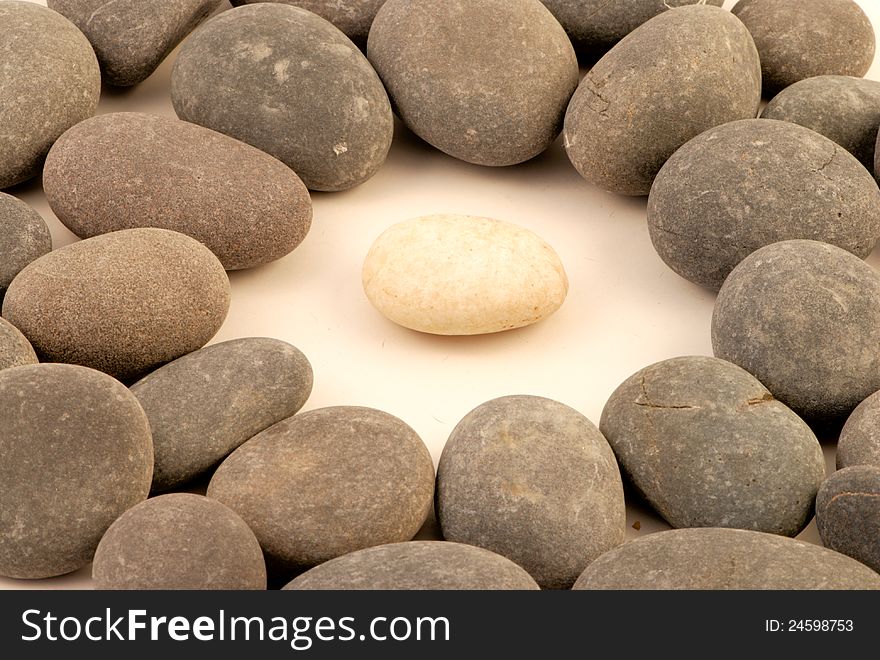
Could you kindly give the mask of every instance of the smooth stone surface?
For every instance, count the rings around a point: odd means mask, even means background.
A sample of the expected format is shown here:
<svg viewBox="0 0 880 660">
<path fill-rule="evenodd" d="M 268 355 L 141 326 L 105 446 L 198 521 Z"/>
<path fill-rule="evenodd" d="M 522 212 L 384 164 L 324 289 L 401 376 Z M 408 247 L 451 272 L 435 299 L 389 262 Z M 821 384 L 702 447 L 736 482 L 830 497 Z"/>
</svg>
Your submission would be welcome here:
<svg viewBox="0 0 880 660">
<path fill-rule="evenodd" d="M 107 234 L 65 246 L 34 261 L 19 273 L 9 288 L 3 304 L 3 316 L 22 331 L 43 361 L 74 363 L 92 367 L 126 381 L 131 380 L 160 365 L 202 347 L 217 332 L 226 316 L 230 299 L 229 281 L 219 261 L 209 250 L 189 236 L 162 229 L 132 229 Z"/>
<path fill-rule="evenodd" d="M 776 535 L 744 530 L 704 528 L 665 531 L 651 534 L 608 552 L 588 567 L 575 584 L 574 589 L 583 590 L 852 590 L 880 589 L 880 575 L 851 558 L 819 546 Z"/>
<path fill-rule="evenodd" d="M 862 465 L 869 465 L 880 467 L 880 391 L 868 397 L 857 406 L 847 420 L 840 433 L 836 453 L 836 463 L 838 469 Z"/>
<path fill-rule="evenodd" d="M 527 161 L 547 149 L 560 132 L 565 109 L 578 83 L 578 59 L 564 30 L 539 0 L 483 0 L 479 2 L 437 2 L 433 0 L 388 0 L 376 15 L 368 42 L 368 55 L 387 88 L 397 114 L 410 129 L 429 144 L 454 157 L 478 165 L 505 166 Z"/>
<path fill-rule="evenodd" d="M 153 434 L 155 462 L 152 488 L 154 492 L 170 490 L 208 471 L 244 442 L 273 424 L 293 415 L 304 405 L 311 392 L 313 381 L 312 369 L 306 357 L 292 345 L 276 339 L 251 337 L 214 344 L 183 356 L 149 374 L 130 388 L 146 412 Z"/>
<path fill-rule="evenodd" d="M 94 53 L 86 37 L 68 20 L 56 12 L 30 2 L 6 1 L 0 3 L 0 62 L 0 99 L 8 100 L 0 105 L 0 189 L 6 188 L 36 176 L 51 145 L 65 130 L 95 113 L 100 95 L 100 69 Z"/>
<path fill-rule="evenodd" d="M 4 319 L 0 317 L 0 370 L 18 366 L 37 364 L 38 360 L 35 352 L 25 336 L 14 326 Z"/>
<path fill-rule="evenodd" d="M 464 544 L 438 541 L 414 541 L 379 546 L 362 550 L 333 559 L 302 574 L 285 586 L 283 590 L 538 590 L 538 586 L 526 571 L 508 559 L 483 549 Z"/>
<path fill-rule="evenodd" d="M 553 400 L 532 396 L 507 396 L 484 403 L 466 415 L 454 429 L 443 450 L 438 468 L 436 510 L 444 539 L 482 547 L 506 557 L 527 570 L 542 588 L 569 589 L 586 566 L 600 555 L 624 542 L 626 517 L 622 481 L 613 452 L 594 424 L 574 409 Z"/>
<path fill-rule="evenodd" d="M 207 495 L 236 510 L 255 533 L 265 553 L 270 572 L 288 576 L 347 553 L 377 545 L 411 540 L 422 526 L 433 504 L 434 473 L 431 455 L 417 434 L 401 420 L 379 410 L 357 407 L 329 407 L 295 415 L 267 429 L 236 449 L 218 468 L 210 482 Z"/>
<path fill-rule="evenodd" d="M 45 578 L 75 571 L 89 562 L 104 532 L 119 515 L 147 497 L 153 465 L 151 436 L 146 416 L 133 395 L 121 383 L 97 371 L 73 365 L 43 364 L 11 368 L 0 371 L 0 467 L 0 575 L 16 578 Z"/>
<path fill-rule="evenodd" d="M 674 527 L 732 527 L 795 537 L 811 520 L 815 495 L 826 474 L 821 445 L 807 424 L 774 397 L 759 381 L 738 366 L 715 358 L 694 356 L 669 359 L 642 369 L 622 383 L 611 396 L 602 413 L 600 427 L 630 480 L 659 514 Z"/>
<path fill-rule="evenodd" d="M 222 0 L 48 0 L 46 5 L 67 17 L 86 35 L 97 55 L 105 81 L 111 85 L 122 86 L 136 85 L 146 79 L 181 41 L 220 4 Z"/>
<path fill-rule="evenodd" d="M 712 319 L 712 343 L 715 356 L 739 364 L 756 377 L 779 399 L 808 421 L 820 423 L 834 423 L 847 415 L 869 395 L 880 389 L 880 275 L 862 260 L 837 247 L 813 241 L 796 240 L 777 243 L 758 250 L 740 263 L 724 283 L 717 298 Z"/>
<path fill-rule="evenodd" d="M 823 484 L 819 491 L 816 502 L 816 515 L 817 525 L 823 544 L 827 547 L 857 560 L 876 571 L 880 572 L 880 467 L 863 465 L 843 469 L 831 475 Z"/>
<path fill-rule="evenodd" d="M 280 161 L 247 144 L 211 130 L 175 119 L 140 113 L 112 113 L 92 118 L 70 129 L 53 146 L 47 158 L 43 177 L 44 191 L 55 215 L 77 236 L 86 238 L 114 231 L 143 227 L 156 227 L 185 233 L 207 246 L 228 270 L 256 267 L 287 255 L 303 241 L 311 225 L 312 207 L 308 191 L 297 175 Z"/>
<path fill-rule="evenodd" d="M 756 118 L 758 111 L 761 87 L 758 55 L 749 33 L 739 21 L 728 12 L 717 7 L 697 5 L 681 7 L 662 13 L 633 31 L 603 57 L 583 78 L 567 110 L 564 128 L 564 142 L 570 160 L 586 180 L 607 191 L 629 195 L 647 195 L 657 173 L 669 157 L 688 140 L 713 127 L 735 120 Z"/>
<path fill-rule="evenodd" d="M 283 4 L 261 3 L 228 10 L 206 22 L 183 44 L 172 72 L 172 102 L 179 118 L 222 132 L 252 145 L 276 157 L 294 170 L 311 190 L 338 191 L 355 187 L 373 176 L 385 161 L 393 136 L 393 118 L 388 97 L 377 74 L 357 47 L 329 22 L 303 9 Z"/>
<path fill-rule="evenodd" d="M 526 326 L 546 318 L 561 306 L 568 292 L 568 281 L 563 265 L 553 248 L 531 231 L 512 224 L 488 218 L 456 215 L 431 215 L 400 222 L 392 226 L 376 239 L 365 258 L 362 271 L 362 282 L 367 297 L 376 309 L 392 321 L 410 329 L 439 335 L 469 335 L 491 333 Z"/>
<path fill-rule="evenodd" d="M 51 236 L 48 227 L 42 217 L 33 209 L 24 202 L 10 195 L 0 192 L 0 303 L 1 305 L 7 288 L 18 272 L 35 259 L 51 251 L 52 247 Z"/>
<path fill-rule="evenodd" d="M 850 153 L 827 138 L 797 124 L 765 119 L 733 122 L 711 129 L 688 142 L 667 161 L 655 180 L 648 201 L 648 224 L 652 243 L 663 261 L 678 274 L 697 284 L 717 291 L 736 265 L 755 250 L 781 240 L 810 239 L 833 244 L 866 259 L 880 238 L 880 191 L 873 176 Z"/>
<path fill-rule="evenodd" d="M 875 35 L 870 21 L 858 4 L 852 0 L 798 0 L 796 10 L 790 0 L 739 0 L 731 11 L 743 22 L 752 34 L 760 56 L 765 94 L 774 94 L 797 81 L 816 76 L 832 74 L 863 77 L 870 68 L 875 52 Z"/>
<path fill-rule="evenodd" d="M 97 547 L 92 569 L 96 590 L 261 590 L 266 588 L 266 568 L 262 552 L 255 536 L 239 516 L 220 503 L 198 495 L 179 493 L 152 498 L 128 510 L 110 526 Z"/>
</svg>

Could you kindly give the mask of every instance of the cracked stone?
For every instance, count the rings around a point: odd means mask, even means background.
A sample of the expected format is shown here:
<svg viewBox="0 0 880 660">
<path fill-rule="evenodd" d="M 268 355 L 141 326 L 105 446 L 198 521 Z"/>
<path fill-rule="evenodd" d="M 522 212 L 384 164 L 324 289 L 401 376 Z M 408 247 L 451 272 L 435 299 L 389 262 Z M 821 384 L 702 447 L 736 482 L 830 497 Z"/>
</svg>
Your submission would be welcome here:
<svg viewBox="0 0 880 660">
<path fill-rule="evenodd" d="M 830 476 L 823 484 L 819 491 L 816 502 L 816 515 L 818 531 L 825 546 L 859 561 L 880 573 L 880 466 L 862 465 L 842 469 Z"/>
</svg>

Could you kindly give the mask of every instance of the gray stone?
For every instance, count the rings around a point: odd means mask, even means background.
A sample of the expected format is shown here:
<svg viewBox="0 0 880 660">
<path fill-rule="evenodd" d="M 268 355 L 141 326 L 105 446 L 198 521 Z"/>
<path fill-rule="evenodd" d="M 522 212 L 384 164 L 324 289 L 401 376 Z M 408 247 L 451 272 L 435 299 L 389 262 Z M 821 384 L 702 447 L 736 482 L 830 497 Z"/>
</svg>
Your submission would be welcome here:
<svg viewBox="0 0 880 660">
<path fill-rule="evenodd" d="M 570 588 L 585 567 L 602 553 L 624 542 L 625 506 L 620 472 L 610 447 L 593 423 L 572 408 L 553 400 L 530 396 L 508 396 L 484 403 L 466 415 L 454 429 L 443 450 L 438 469 L 436 510 L 444 539 L 486 548 L 523 566 L 543 588 Z"/>
<path fill-rule="evenodd" d="M 252 337 L 228 341 L 206 347 L 179 358 L 151 373 L 130 387 L 146 412 L 152 430 L 155 462 L 152 488 L 154 492 L 170 490 L 208 471 L 248 439 L 272 425 L 296 413 L 305 403 L 311 392 L 314 376 L 308 360 L 299 350 L 287 343 L 276 339 Z"/>
<path fill-rule="evenodd" d="M 773 94 L 800 80 L 821 75 L 832 74 L 862 77 L 867 73 L 874 58 L 875 36 L 870 20 L 854 0 L 800 0 L 794 9 L 791 0 L 740 0 L 731 10 L 751 32 L 760 55 L 764 93 Z"/>
<path fill-rule="evenodd" d="M 843 148 L 818 133 L 792 123 L 762 119 L 736 121 L 708 130 L 681 147 L 663 166 L 653 184 L 648 203 L 648 224 L 652 242 L 662 260 L 683 278 L 717 291 L 736 265 L 755 250 L 775 242 L 793 239 L 810 239 L 834 244 L 862 258 L 868 257 L 880 237 L 880 191 L 871 173 Z"/>
<path fill-rule="evenodd" d="M 85 238 L 123 229 L 157 227 L 185 233 L 207 246 L 228 270 L 256 267 L 287 255 L 303 241 L 311 225 L 312 207 L 307 189 L 297 175 L 280 161 L 245 143 L 197 125 L 175 119 L 139 113 L 113 113 L 92 118 L 70 129 L 54 144 L 47 158 L 43 178 L 45 194 L 56 216 L 76 235 Z"/>
<path fill-rule="evenodd" d="M 385 84 L 399 117 L 417 136 L 451 156 L 472 163 L 491 166 L 513 165 L 530 159 L 547 149 L 560 132 L 565 109 L 578 83 L 578 61 L 567 35 L 551 13 L 537 0 L 485 0 L 481 2 L 437 2 L 433 0 L 387 0 L 375 18 L 368 43 L 368 56 Z"/>
<path fill-rule="evenodd" d="M 100 236 L 63 247 L 37 259 L 20 272 L 9 288 L 3 304 L 3 316 L 20 329 L 44 361 L 79 364 L 101 370 L 127 382 L 162 364 L 201 347 L 219 330 L 228 310 L 230 298 L 229 280 L 219 261 L 206 247 L 185 235 L 162 229 L 129 229 Z"/>
<path fill-rule="evenodd" d="M 815 495 L 826 474 L 822 448 L 810 428 L 753 377 L 734 364 L 710 357 L 681 357 L 660 362 L 638 371 L 615 390 L 603 410 L 600 427 L 630 480 L 662 517 L 674 527 L 731 527 L 794 536 L 804 528 L 812 517 Z"/>
<path fill-rule="evenodd" d="M 0 370 L 12 367 L 34 364 L 38 362 L 34 349 L 23 334 L 9 322 L 0 317 Z"/>
<path fill-rule="evenodd" d="M 23 201 L 4 193 L 0 193 L 0 303 L 1 305 L 7 288 L 18 272 L 35 259 L 51 251 L 52 247 L 51 236 L 47 225 L 40 215 Z"/>
<path fill-rule="evenodd" d="M 862 465 L 869 465 L 880 467 L 880 392 L 875 392 L 856 407 L 845 423 L 840 433 L 836 453 L 836 464 L 838 469 Z"/>
<path fill-rule="evenodd" d="M 153 465 L 150 431 L 146 417 L 134 396 L 121 384 L 103 373 L 73 365 L 43 364 L 12 368 L 0 371 L 0 467 L 0 575 L 16 578 L 43 578 L 75 571 L 89 562 L 104 532 L 119 515 L 147 497 Z"/>
<path fill-rule="evenodd" d="M 100 94 L 100 71 L 96 57 L 87 39 L 71 22 L 56 12 L 31 2 L 3 1 L 0 6 L 0 90 L 0 190 L 37 176 L 51 144 L 68 128 L 94 114 Z"/>
<path fill-rule="evenodd" d="M 538 590 L 538 586 L 526 571 L 508 559 L 484 549 L 464 544 L 438 541 L 414 541 L 377 546 L 351 553 L 326 562 L 302 574 L 285 586 L 283 590 Z"/>
<path fill-rule="evenodd" d="M 581 175 L 588 181 L 608 191 L 630 195 L 647 195 L 657 173 L 669 157 L 688 140 L 713 127 L 734 120 L 755 118 L 758 113 L 761 85 L 758 55 L 749 33 L 739 21 L 728 12 L 717 7 L 696 5 L 682 7 L 662 13 L 636 29 L 603 57 L 584 77 L 568 108 L 565 119 L 564 138 L 568 156 Z"/>
<path fill-rule="evenodd" d="M 365 547 L 410 540 L 422 526 L 432 506 L 434 474 L 431 456 L 417 434 L 401 420 L 378 410 L 356 407 L 330 407 L 299 414 L 270 427 L 235 450 L 216 470 L 208 488 L 208 496 L 225 504 L 238 513 L 254 531 L 264 551 L 271 573 L 289 576 L 293 573 Z"/>
<path fill-rule="evenodd" d="M 253 533 L 239 516 L 220 503 L 198 495 L 179 493 L 148 499 L 125 512 L 107 530 L 96 550 L 92 570 L 96 588 L 106 590 L 262 590 L 266 588 L 266 568 L 261 548 Z"/>
<path fill-rule="evenodd" d="M 587 568 L 573 588 L 579 590 L 880 590 L 880 575 L 856 561 L 831 550 L 785 537 L 753 531 L 711 528 L 664 531 L 648 535 L 605 554 Z"/>
<path fill-rule="evenodd" d="M 330 23 L 306 10 L 284 4 L 260 3 L 226 11 L 205 23 L 183 44 L 172 73 L 172 102 L 179 117 L 237 138 L 271 154 L 292 168 L 311 190 L 340 191 L 359 185 L 374 175 L 385 161 L 393 135 L 393 118 L 388 97 L 376 73 L 356 46 Z"/>
<path fill-rule="evenodd" d="M 104 79 L 109 85 L 124 86 L 136 85 L 146 79 L 175 47 L 201 22 L 220 5 L 221 0 L 48 0 L 47 5 L 67 17 L 83 32 L 91 43 L 99 60 Z"/>
<path fill-rule="evenodd" d="M 759 379 L 776 397 L 809 422 L 825 425 L 841 421 L 867 396 L 880 389 L 880 275 L 862 260 L 837 247 L 813 241 L 796 240 L 777 243 L 758 250 L 744 260 L 732 271 L 719 292 L 712 319 L 712 343 L 715 356 L 739 365 Z"/>
<path fill-rule="evenodd" d="M 833 474 L 822 484 L 816 499 L 816 518 L 818 530 L 823 543 L 826 547 L 856 559 L 876 571 L 880 572 L 880 467 L 863 465 L 843 469 Z"/>
</svg>

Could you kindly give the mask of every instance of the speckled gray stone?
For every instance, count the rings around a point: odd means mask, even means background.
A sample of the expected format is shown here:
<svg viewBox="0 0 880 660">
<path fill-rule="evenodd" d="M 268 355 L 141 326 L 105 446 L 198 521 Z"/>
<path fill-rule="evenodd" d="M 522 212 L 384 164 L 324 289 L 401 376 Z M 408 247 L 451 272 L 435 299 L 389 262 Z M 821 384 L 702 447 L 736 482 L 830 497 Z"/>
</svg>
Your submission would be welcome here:
<svg viewBox="0 0 880 660">
<path fill-rule="evenodd" d="M 52 247 L 51 236 L 47 225 L 40 215 L 24 202 L 10 195 L 0 192 L 0 303 L 1 305 L 7 288 L 17 273 L 35 259 L 51 251 Z"/>
<path fill-rule="evenodd" d="M 333 559 L 302 574 L 285 586 L 283 590 L 536 590 L 540 588 L 526 571 L 508 559 L 485 549 L 458 543 L 435 541 L 413 541 L 368 548 Z"/>
<path fill-rule="evenodd" d="M 827 425 L 840 421 L 870 394 L 880 389 L 880 275 L 871 267 L 850 253 L 834 246 L 814 241 L 795 240 L 777 243 L 758 250 L 744 260 L 732 271 L 719 292 L 712 319 L 712 343 L 715 356 L 738 364 L 759 379 L 775 396 L 809 422 Z"/>
<path fill-rule="evenodd" d="M 306 10 L 283 4 L 261 3 L 228 10 L 206 22 L 183 44 L 172 73 L 172 102 L 179 117 L 237 138 L 271 154 L 292 168 L 311 190 L 338 191 L 355 187 L 373 176 L 385 161 L 393 136 L 393 118 L 388 97 L 377 74 L 357 47 L 330 23 Z"/>
<path fill-rule="evenodd" d="M 653 533 L 608 552 L 587 568 L 573 588 L 579 590 L 880 590 L 880 575 L 851 558 L 819 546 L 780 536 L 752 531 L 712 528 L 675 530 Z"/>
<path fill-rule="evenodd" d="M 636 29 L 607 53 L 584 77 L 568 108 L 565 119 L 564 141 L 569 158 L 584 179 L 605 190 L 628 195 L 647 195 L 657 173 L 666 161 L 681 145 L 709 128 L 731 121 L 757 117 L 760 100 L 760 70 L 757 52 L 749 33 L 739 21 L 728 12 L 718 7 L 697 5 L 681 7 L 662 13 Z"/>
<path fill-rule="evenodd" d="M 273 424 L 293 415 L 303 406 L 311 393 L 314 375 L 307 359 L 296 347 L 277 339 L 250 337 L 215 344 L 190 353 L 158 369 L 130 387 L 147 414 L 153 434 L 155 463 L 152 488 L 154 492 L 172 489 L 208 471 L 244 442 Z"/>
<path fill-rule="evenodd" d="M 657 512 L 674 527 L 731 527 L 794 536 L 811 520 L 815 495 L 826 474 L 822 448 L 810 428 L 754 378 L 738 366 L 715 358 L 694 356 L 669 359 L 640 370 L 617 388 L 603 409 L 600 428 L 613 449 L 624 472 Z"/>
<path fill-rule="evenodd" d="M 625 508 L 621 477 L 612 450 L 592 422 L 572 408 L 553 400 L 532 396 L 508 396 L 486 402 L 467 414 L 456 426 L 442 451 L 437 478 L 437 516 L 445 539 L 482 547 L 507 557 L 527 570 L 543 588 L 570 588 L 584 568 L 602 553 L 624 542 Z"/>
<path fill-rule="evenodd" d="M 162 364 L 201 347 L 217 332 L 226 316 L 230 299 L 229 281 L 219 261 L 208 249 L 190 237 L 164 229 L 130 229 L 99 236 L 60 248 L 32 262 L 12 281 L 3 304 L 3 316 L 19 328 L 44 361 L 73 363 L 96 368 L 127 382 Z"/>
<path fill-rule="evenodd" d="M 146 79 L 175 47 L 202 21 L 221 4 L 220 0 L 48 0 L 47 5 L 65 16 L 81 29 L 92 45 L 99 60 L 104 79 L 109 85 L 124 86 L 136 85 Z"/>
<path fill-rule="evenodd" d="M 880 467 L 880 392 L 876 392 L 868 397 L 857 406 L 847 420 L 840 433 L 836 453 L 836 464 L 838 469 L 862 465 L 869 465 Z"/>
<path fill-rule="evenodd" d="M 823 543 L 826 547 L 856 559 L 876 571 L 880 572 L 880 467 L 864 465 L 846 468 L 834 473 L 824 482 L 817 495 L 816 506 L 817 527 Z"/>
<path fill-rule="evenodd" d="M 108 590 L 261 590 L 266 588 L 266 569 L 262 551 L 253 533 L 239 516 L 219 502 L 194 494 L 178 493 L 153 498 L 139 504 L 122 514 L 107 530 L 96 550 L 92 570 L 96 588 Z"/>
<path fill-rule="evenodd" d="M 867 72 L 874 58 L 875 36 L 870 20 L 854 0 L 798 0 L 795 8 L 791 0 L 740 0 L 732 9 L 733 14 L 743 22 L 752 34 L 760 55 L 764 92 L 771 95 L 800 80 L 821 75 L 834 74 L 863 77 Z"/>
<path fill-rule="evenodd" d="M 762 119 L 735 121 L 706 131 L 680 148 L 666 163 L 653 183 L 648 202 L 648 224 L 652 242 L 662 260 L 680 275 L 697 284 L 717 290 L 736 265 L 755 250 L 780 240 L 809 239 L 835 244 L 863 259 L 869 255 L 880 238 L 880 191 L 871 173 L 843 148 L 818 133 L 792 123 Z"/>
<path fill-rule="evenodd" d="M 96 57 L 86 37 L 68 20 L 56 12 L 31 2 L 5 1 L 0 3 L 0 87 L 0 190 L 22 182 L 38 174 L 46 154 L 54 141 L 68 128 L 94 114 L 100 94 L 100 71 Z"/>
<path fill-rule="evenodd" d="M 484 0 L 480 2 L 437 2 L 433 0 L 387 0 L 375 18 L 368 42 L 368 55 L 382 79 L 394 103 L 396 113 L 413 132 L 433 146 L 454 157 L 472 163 L 491 166 L 504 166 L 523 162 L 543 152 L 559 134 L 566 106 L 578 83 L 577 57 L 564 30 L 539 0 Z"/>
<path fill-rule="evenodd" d="M 89 562 L 104 532 L 121 513 L 147 497 L 153 464 L 150 432 L 146 416 L 133 395 L 121 383 L 97 371 L 73 365 L 43 364 L 17 367 L 0 371 L 0 467 L 0 575 L 17 578 L 45 578 L 76 570 Z"/>
<path fill-rule="evenodd" d="M 182 232 L 205 244 L 228 270 L 259 266 L 287 255 L 303 241 L 311 225 L 312 207 L 308 191 L 297 175 L 280 161 L 251 146 L 217 132 L 184 121 L 140 113 L 112 113 L 92 118 L 70 129 L 53 146 L 44 165 L 43 187 L 54 214 L 76 235 L 84 238 L 122 229 L 157 227 Z"/>
<path fill-rule="evenodd" d="M 14 326 L 4 319 L 0 317 L 0 370 L 12 367 L 34 364 L 38 362 L 35 352 L 25 336 Z"/>
<path fill-rule="evenodd" d="M 267 429 L 236 449 L 218 468 L 209 484 L 208 495 L 238 512 L 255 533 L 267 558 L 271 573 L 286 576 L 344 554 L 375 545 L 407 541 L 417 533 L 432 507 L 434 474 L 431 456 L 417 434 L 401 420 L 379 410 L 357 407 L 329 407 L 298 414 Z"/>
</svg>

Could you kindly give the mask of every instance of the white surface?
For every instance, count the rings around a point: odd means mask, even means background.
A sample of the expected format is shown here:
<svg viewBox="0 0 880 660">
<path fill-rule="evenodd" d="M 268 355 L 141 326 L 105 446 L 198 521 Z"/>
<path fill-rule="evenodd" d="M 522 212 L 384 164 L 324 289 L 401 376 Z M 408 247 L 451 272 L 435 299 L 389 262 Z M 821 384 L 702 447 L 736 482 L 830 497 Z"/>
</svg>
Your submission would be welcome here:
<svg viewBox="0 0 880 660">
<path fill-rule="evenodd" d="M 429 147 L 398 124 L 389 160 L 374 178 L 348 193 L 313 193 L 314 223 L 304 243 L 284 259 L 255 270 L 231 273 L 232 301 L 229 316 L 214 342 L 245 336 L 270 336 L 291 342 L 309 357 L 315 372 L 315 388 L 304 410 L 334 405 L 368 405 L 399 416 L 420 434 L 437 462 L 449 432 L 467 412 L 487 400 L 509 394 L 531 394 L 553 398 L 579 410 L 598 425 L 601 410 L 613 390 L 632 373 L 652 363 L 679 355 L 711 355 L 710 326 L 714 295 L 680 278 L 663 264 L 651 245 L 645 219 L 646 198 L 625 198 L 602 192 L 586 183 L 571 166 L 559 141 L 545 154 L 525 164 L 500 170 L 462 163 Z M 374 239 L 394 222 L 431 213 L 456 213 L 494 217 L 531 229 L 555 248 L 565 265 L 570 282 L 569 296 L 557 314 L 534 326 L 495 335 L 457 338 L 424 335 L 393 325 L 372 308 L 361 289 L 361 263 Z M 141 111 L 174 116 L 169 94 L 172 56 L 142 85 L 129 90 L 104 89 L 98 112 Z M 7 191 L 34 206 L 50 224 L 55 249 L 77 240 L 52 214 L 37 180 Z M 66 577 L 34 582 L 0 579 L 0 588 L 81 588 L 89 586 L 89 568 Z M 662 520 L 639 505 L 628 502 L 628 538 L 668 528 Z M 880 2 L 859 0 L 876 27 L 880 30 Z M 799 538 L 818 543 L 814 522 Z M 826 443 L 829 470 L 833 469 L 833 445 Z M 867 77 L 880 79 L 880 65 L 876 63 Z M 876 250 L 868 262 L 880 266 Z"/>
</svg>

